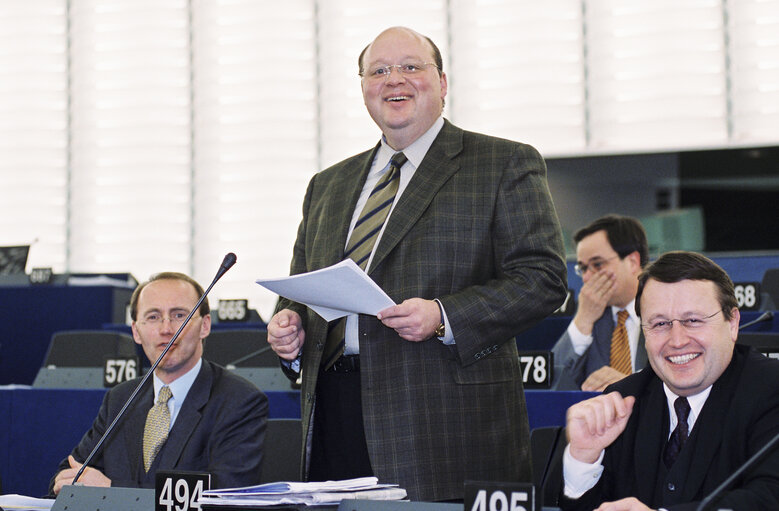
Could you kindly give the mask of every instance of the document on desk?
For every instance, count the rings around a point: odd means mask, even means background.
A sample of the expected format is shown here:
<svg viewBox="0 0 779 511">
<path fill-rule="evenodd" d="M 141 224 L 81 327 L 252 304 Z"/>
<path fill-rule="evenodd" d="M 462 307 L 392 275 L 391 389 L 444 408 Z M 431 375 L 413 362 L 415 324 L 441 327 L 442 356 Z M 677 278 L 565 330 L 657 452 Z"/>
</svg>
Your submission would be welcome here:
<svg viewBox="0 0 779 511">
<path fill-rule="evenodd" d="M 351 259 L 347 259 L 334 265 L 311 272 L 286 277 L 270 279 L 258 279 L 256 283 L 285 298 L 307 305 L 328 322 L 350 314 L 357 313 L 375 315 L 380 311 L 395 304 L 389 296 Z"/>
<path fill-rule="evenodd" d="M 24 511 L 29 511 L 50 510 L 54 503 L 54 499 L 38 498 L 31 497 L 15 494 L 7 494 L 3 495 L 0 495 L 0 507 L 5 510 Z"/>
<path fill-rule="evenodd" d="M 407 496 L 406 491 L 393 484 L 378 484 L 378 479 L 373 476 L 346 480 L 304 483 L 296 482 L 280 482 L 240 488 L 208 490 L 204 491 L 197 502 L 207 509 L 219 507 L 289 505 L 302 504 L 311 506 L 333 504 L 345 499 L 390 500 L 401 500 Z"/>
</svg>

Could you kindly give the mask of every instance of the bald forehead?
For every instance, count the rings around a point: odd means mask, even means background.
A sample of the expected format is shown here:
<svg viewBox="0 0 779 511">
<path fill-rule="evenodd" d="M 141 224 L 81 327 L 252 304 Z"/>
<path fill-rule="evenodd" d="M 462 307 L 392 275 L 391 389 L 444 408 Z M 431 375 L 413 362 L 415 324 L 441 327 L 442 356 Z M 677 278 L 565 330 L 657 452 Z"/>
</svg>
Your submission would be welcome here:
<svg viewBox="0 0 779 511">
<path fill-rule="evenodd" d="M 404 27 L 392 27 L 379 34 L 368 46 L 365 50 L 363 60 L 363 64 L 366 64 L 369 58 L 374 45 L 382 40 L 391 37 L 404 36 L 412 37 L 427 51 L 430 56 L 433 56 L 433 49 L 428 40 L 423 36 L 414 30 Z"/>
</svg>

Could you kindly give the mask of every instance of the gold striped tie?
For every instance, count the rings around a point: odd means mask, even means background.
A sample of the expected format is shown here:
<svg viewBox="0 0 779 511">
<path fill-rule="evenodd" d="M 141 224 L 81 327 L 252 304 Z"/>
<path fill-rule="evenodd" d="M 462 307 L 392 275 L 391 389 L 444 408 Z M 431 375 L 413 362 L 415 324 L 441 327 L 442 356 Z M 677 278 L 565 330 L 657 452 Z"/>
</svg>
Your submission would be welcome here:
<svg viewBox="0 0 779 511">
<path fill-rule="evenodd" d="M 160 390 L 158 398 L 155 404 L 148 412 L 144 431 L 143 444 L 144 467 L 147 473 L 161 447 L 167 438 L 170 427 L 171 416 L 167 403 L 172 396 L 171 389 L 167 386 L 163 386 Z"/>
<path fill-rule="evenodd" d="M 397 193 L 400 179 L 400 170 L 407 160 L 406 156 L 402 152 L 394 154 L 390 161 L 389 168 L 379 180 L 372 191 L 358 219 L 346 245 L 345 258 L 352 258 L 364 271 L 380 231 L 386 220 Z M 345 318 L 339 318 L 330 328 L 325 345 L 322 361 L 323 368 L 327 369 L 343 354 L 344 346 Z"/>
<path fill-rule="evenodd" d="M 628 316 L 628 311 L 622 310 L 618 312 L 618 319 L 617 324 L 612 334 L 612 338 L 610 354 L 610 366 L 621 373 L 628 375 L 632 373 L 632 367 L 630 350 L 627 332 L 625 325 L 626 320 Z"/>
</svg>

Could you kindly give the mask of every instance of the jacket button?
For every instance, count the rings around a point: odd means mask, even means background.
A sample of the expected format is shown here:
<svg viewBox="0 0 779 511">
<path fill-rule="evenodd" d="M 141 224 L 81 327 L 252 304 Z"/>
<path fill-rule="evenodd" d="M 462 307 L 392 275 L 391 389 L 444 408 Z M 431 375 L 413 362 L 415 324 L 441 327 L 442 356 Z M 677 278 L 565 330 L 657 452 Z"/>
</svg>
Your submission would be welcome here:
<svg viewBox="0 0 779 511">
<path fill-rule="evenodd" d="M 669 491 L 674 492 L 676 488 L 674 483 L 668 483 L 667 487 Z"/>
</svg>

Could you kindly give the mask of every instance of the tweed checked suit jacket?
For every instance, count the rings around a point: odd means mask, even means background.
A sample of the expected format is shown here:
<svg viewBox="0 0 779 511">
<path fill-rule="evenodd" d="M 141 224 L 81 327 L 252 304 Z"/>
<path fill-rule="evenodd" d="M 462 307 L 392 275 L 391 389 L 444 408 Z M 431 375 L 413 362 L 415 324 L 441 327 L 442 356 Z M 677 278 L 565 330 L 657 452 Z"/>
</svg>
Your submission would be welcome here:
<svg viewBox="0 0 779 511">
<path fill-rule="evenodd" d="M 449 347 L 435 338 L 422 342 L 407 342 L 373 316 L 359 316 L 362 399 L 365 433 L 372 469 L 381 482 L 399 483 L 415 501 L 463 498 L 463 480 L 531 481 L 527 414 L 514 336 L 554 311 L 565 300 L 566 276 L 561 233 L 546 181 L 544 160 L 531 146 L 461 130 L 447 121 L 395 206 L 377 248 L 368 274 L 396 303 L 414 297 L 441 299 L 457 344 Z M 375 153 L 375 147 L 316 174 L 308 186 L 291 267 L 292 275 L 322 268 L 342 261 L 351 217 Z M 300 304 L 281 299 L 278 307 L 296 310 L 303 318 L 306 337 L 302 350 L 303 477 L 307 471 L 317 375 L 328 326 L 323 319 Z"/>
<path fill-rule="evenodd" d="M 180 470 L 211 472 L 211 484 L 215 489 L 259 484 L 264 438 L 268 413 L 268 398 L 251 383 L 214 363 L 203 360 L 201 368 L 184 401 L 167 439 L 154 461 L 148 474 L 144 470 L 142 448 L 146 416 L 154 401 L 153 385 L 151 379 L 146 383 L 124 417 L 93 459 L 91 466 L 100 470 L 112 481 L 112 486 L 154 488 L 156 470 Z M 78 462 L 84 461 L 139 383 L 139 378 L 118 385 L 107 392 L 94 423 L 71 453 Z M 60 464 L 55 475 L 70 466 L 66 457 Z M 54 476 L 49 484 L 49 492 L 53 494 Z"/>
</svg>

